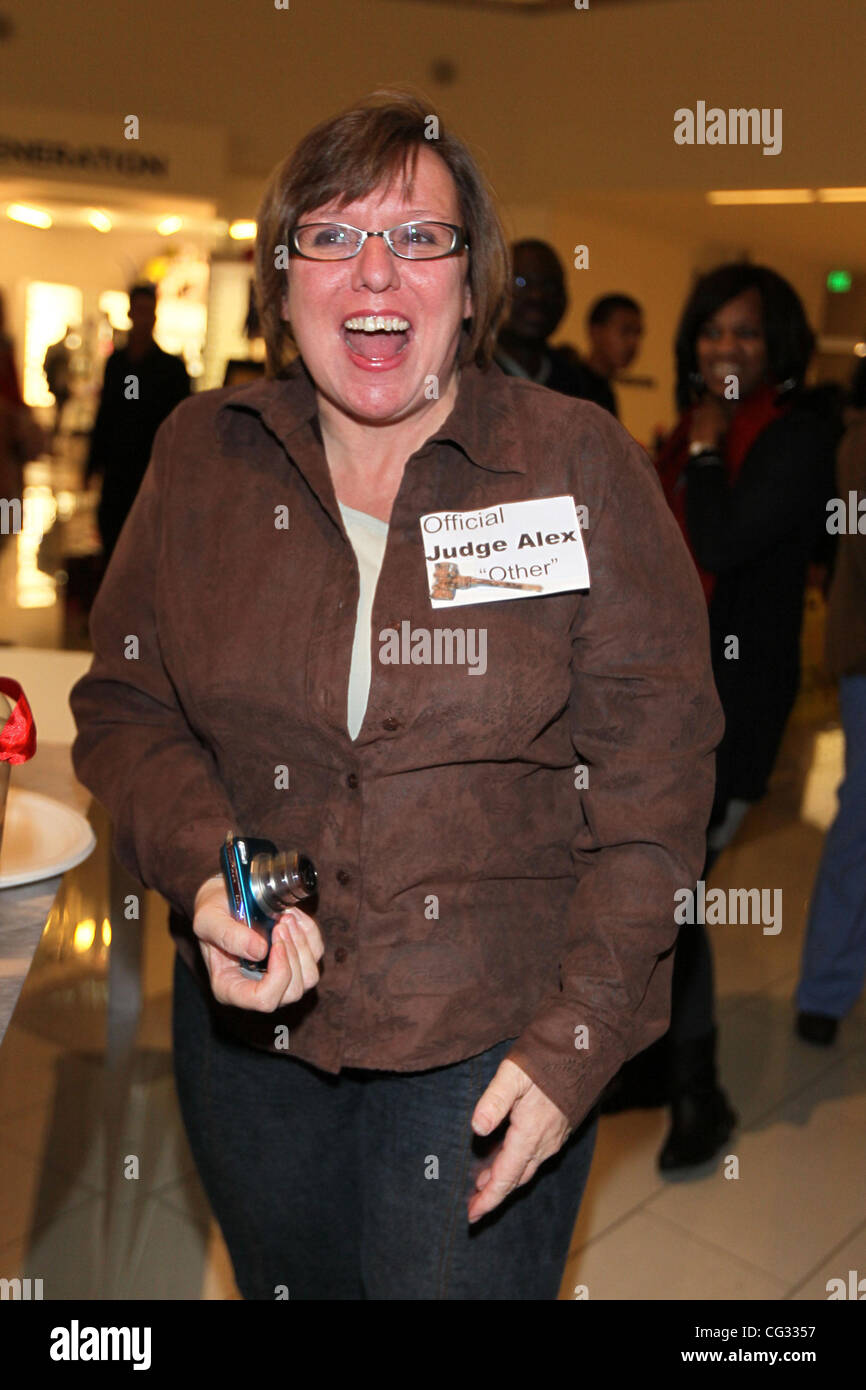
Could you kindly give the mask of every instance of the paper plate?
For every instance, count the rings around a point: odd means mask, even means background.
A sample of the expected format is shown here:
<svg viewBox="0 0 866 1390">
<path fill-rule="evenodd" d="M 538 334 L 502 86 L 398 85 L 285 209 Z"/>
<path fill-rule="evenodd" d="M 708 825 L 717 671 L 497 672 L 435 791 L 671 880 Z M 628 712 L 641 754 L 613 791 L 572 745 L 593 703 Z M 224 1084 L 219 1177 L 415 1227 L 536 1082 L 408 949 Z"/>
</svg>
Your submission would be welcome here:
<svg viewBox="0 0 866 1390">
<path fill-rule="evenodd" d="M 0 889 L 36 882 L 59 875 L 86 859 L 96 845 L 96 838 L 89 822 L 79 813 L 61 802 L 41 794 L 12 787 L 8 794 L 2 844 L 0 848 Z"/>
</svg>

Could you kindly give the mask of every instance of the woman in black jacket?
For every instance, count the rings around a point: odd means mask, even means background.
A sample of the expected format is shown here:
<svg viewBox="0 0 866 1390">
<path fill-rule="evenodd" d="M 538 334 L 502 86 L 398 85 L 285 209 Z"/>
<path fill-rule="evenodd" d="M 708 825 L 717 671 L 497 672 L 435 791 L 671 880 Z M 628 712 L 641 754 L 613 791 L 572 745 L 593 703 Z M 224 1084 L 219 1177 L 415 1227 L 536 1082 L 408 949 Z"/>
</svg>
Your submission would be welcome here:
<svg viewBox="0 0 866 1390">
<path fill-rule="evenodd" d="M 800 670 L 800 633 L 807 572 L 825 519 L 825 499 L 832 494 L 833 427 L 808 408 L 801 385 L 815 342 L 798 295 L 784 279 L 769 269 L 749 264 L 729 264 L 699 279 L 684 309 L 676 339 L 678 423 L 656 462 L 664 490 L 695 560 L 708 602 L 714 675 L 726 718 L 726 733 L 717 754 L 717 782 L 702 878 L 737 830 L 749 806 L 763 796 L 798 689 Z M 672 1127 L 658 1160 L 663 1171 L 709 1160 L 728 1139 L 737 1119 L 716 1079 L 712 960 L 705 926 L 697 922 L 680 930 L 675 966 L 670 1033 L 632 1063 L 605 1103 L 609 1111 L 634 1103 L 672 1101 Z"/>
</svg>

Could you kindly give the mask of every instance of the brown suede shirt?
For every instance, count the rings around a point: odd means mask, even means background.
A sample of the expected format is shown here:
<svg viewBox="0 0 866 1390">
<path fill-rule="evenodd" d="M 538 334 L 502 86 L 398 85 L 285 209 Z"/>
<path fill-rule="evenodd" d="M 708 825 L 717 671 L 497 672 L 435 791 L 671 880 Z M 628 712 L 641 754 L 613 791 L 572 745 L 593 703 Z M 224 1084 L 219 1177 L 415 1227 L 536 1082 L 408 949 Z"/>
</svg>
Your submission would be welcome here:
<svg viewBox="0 0 866 1390">
<path fill-rule="evenodd" d="M 394 507 L 373 613 L 373 671 L 366 716 L 355 743 L 346 728 L 347 687 L 359 585 L 356 558 L 342 524 L 321 440 L 312 383 L 298 361 L 285 379 L 202 393 L 180 404 L 159 430 L 146 476 L 92 611 L 93 666 L 72 690 L 75 770 L 113 817 L 116 854 L 132 873 L 169 899 L 179 950 L 201 976 L 203 966 L 189 920 L 198 886 L 219 871 L 218 851 L 228 829 L 311 854 L 319 872 L 319 897 L 312 907 L 326 946 L 320 983 L 298 1003 L 269 1015 L 214 1005 L 225 1026 L 252 1044 L 273 1049 L 276 1023 L 290 1029 L 289 1053 L 334 1074 L 343 1066 L 410 1071 L 456 1062 L 513 1037 L 511 1056 L 576 1125 L 623 1062 L 667 1027 L 676 890 L 692 886 L 701 869 L 722 717 L 711 674 L 706 609 L 695 570 L 647 457 L 610 414 L 491 369 L 464 368 L 449 421 L 408 460 Z M 419 515 L 566 494 L 586 509 L 590 590 L 433 610 L 426 581 Z M 416 629 L 486 628 L 486 672 L 471 676 L 467 664 L 382 664 L 377 634 L 405 623 Z"/>
</svg>

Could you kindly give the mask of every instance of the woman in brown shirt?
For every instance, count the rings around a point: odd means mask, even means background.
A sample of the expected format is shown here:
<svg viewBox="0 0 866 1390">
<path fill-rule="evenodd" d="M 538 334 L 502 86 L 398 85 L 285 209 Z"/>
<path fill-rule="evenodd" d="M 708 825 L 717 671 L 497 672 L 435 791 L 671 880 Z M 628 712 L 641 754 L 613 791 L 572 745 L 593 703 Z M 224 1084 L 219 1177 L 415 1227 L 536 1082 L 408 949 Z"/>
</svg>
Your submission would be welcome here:
<svg viewBox="0 0 866 1390">
<path fill-rule="evenodd" d="M 721 718 L 710 671 L 706 614 L 694 570 L 645 454 L 604 411 L 507 377 L 490 362 L 509 277 L 504 237 L 485 181 L 465 146 L 416 100 L 385 92 L 314 129 L 273 175 L 258 218 L 257 283 L 271 375 L 265 382 L 193 396 L 167 419 L 93 611 L 94 666 L 73 690 L 76 772 L 112 812 L 118 857 L 170 901 L 179 954 L 175 980 L 175 1063 L 182 1108 L 197 1162 L 246 1298 L 555 1299 L 593 1149 L 597 1095 L 622 1062 L 660 1035 L 668 1020 L 675 896 L 700 870 Z M 256 955 L 254 934 L 231 917 L 217 863 L 227 830 L 311 854 L 319 873 L 318 898 L 279 917 L 264 979 L 246 979 L 238 960 Z M 572 497 L 580 527 L 520 534 L 526 565 L 478 567 L 507 504 Z M 590 583 L 545 592 L 533 551 L 559 543 L 586 548 Z M 426 561 L 458 558 L 445 618 L 435 608 Z M 457 591 L 456 578 L 495 576 L 504 589 Z M 421 530 L 430 513 L 445 513 L 437 531 Z"/>
</svg>

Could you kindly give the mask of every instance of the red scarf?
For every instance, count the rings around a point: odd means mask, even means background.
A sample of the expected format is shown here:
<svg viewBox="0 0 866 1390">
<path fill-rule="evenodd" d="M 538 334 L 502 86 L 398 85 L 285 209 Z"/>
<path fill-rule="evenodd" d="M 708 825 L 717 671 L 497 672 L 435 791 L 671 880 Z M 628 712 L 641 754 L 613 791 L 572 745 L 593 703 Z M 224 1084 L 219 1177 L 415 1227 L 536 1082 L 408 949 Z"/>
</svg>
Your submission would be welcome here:
<svg viewBox="0 0 866 1390">
<path fill-rule="evenodd" d="M 14 699 L 15 703 L 6 723 L 0 730 L 0 762 L 6 761 L 12 764 L 20 764 L 30 759 L 36 752 L 36 731 L 34 719 L 28 702 L 19 683 L 11 678 L 0 678 L 0 692 Z"/>
<path fill-rule="evenodd" d="M 742 401 L 733 417 L 720 446 L 728 487 L 734 486 L 746 457 L 758 437 L 772 422 L 785 414 L 790 407 L 790 402 L 778 403 L 776 387 L 772 384 L 764 384 Z M 686 492 L 684 471 L 689 461 L 689 437 L 694 407 L 690 407 L 684 413 L 662 448 L 656 461 L 656 467 L 668 502 L 680 527 L 699 574 L 708 605 L 712 597 L 717 576 L 703 569 L 695 558 L 687 528 L 686 511 Z"/>
</svg>

